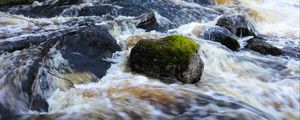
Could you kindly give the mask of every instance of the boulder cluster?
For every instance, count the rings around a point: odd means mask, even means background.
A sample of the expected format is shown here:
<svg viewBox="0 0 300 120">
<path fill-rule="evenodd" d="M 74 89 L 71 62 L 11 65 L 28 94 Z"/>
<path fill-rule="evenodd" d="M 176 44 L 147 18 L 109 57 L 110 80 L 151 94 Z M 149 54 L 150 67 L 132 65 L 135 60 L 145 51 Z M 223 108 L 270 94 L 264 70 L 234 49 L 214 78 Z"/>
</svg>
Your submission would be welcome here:
<svg viewBox="0 0 300 120">
<path fill-rule="evenodd" d="M 202 60 L 198 54 L 197 54 L 199 47 L 193 40 L 185 36 L 179 35 L 172 35 L 167 37 L 159 39 L 144 39 L 139 41 L 132 49 L 129 57 L 128 64 L 132 71 L 138 73 L 146 75 L 150 77 L 158 78 L 164 82 L 171 83 L 175 82 L 190 83 L 196 83 L 201 80 L 201 76 L 203 72 L 204 65 Z M 203 39 L 218 42 L 225 46 L 229 49 L 233 51 L 239 51 L 242 47 L 239 41 L 243 37 L 247 37 L 251 36 L 252 38 L 246 41 L 246 46 L 245 44 L 244 49 L 254 51 L 264 55 L 271 55 L 276 56 L 285 54 L 282 50 L 268 43 L 266 39 L 258 35 L 253 23 L 246 16 L 238 15 L 229 15 L 227 16 L 222 16 L 217 22 L 215 27 L 212 27 L 205 30 L 202 35 Z M 142 17 L 142 21 L 136 24 L 144 27 L 149 25 L 149 23 L 155 23 L 155 16 L 152 12 L 152 14 L 146 14 Z"/>
<path fill-rule="evenodd" d="M 266 39 L 258 35 L 253 23 L 245 16 L 241 15 L 226 15 L 228 16 L 222 16 L 218 21 L 217 20 L 216 27 L 212 27 L 205 30 L 203 34 L 203 38 L 207 40 L 211 40 L 220 43 L 228 48 L 233 51 L 237 51 L 242 48 L 241 47 L 239 40 L 240 38 L 245 37 L 252 36 L 252 38 L 247 41 L 246 40 L 246 44 L 245 48 L 265 55 L 272 55 L 276 56 L 279 55 L 283 55 L 283 51 L 280 49 L 268 43 Z"/>
</svg>

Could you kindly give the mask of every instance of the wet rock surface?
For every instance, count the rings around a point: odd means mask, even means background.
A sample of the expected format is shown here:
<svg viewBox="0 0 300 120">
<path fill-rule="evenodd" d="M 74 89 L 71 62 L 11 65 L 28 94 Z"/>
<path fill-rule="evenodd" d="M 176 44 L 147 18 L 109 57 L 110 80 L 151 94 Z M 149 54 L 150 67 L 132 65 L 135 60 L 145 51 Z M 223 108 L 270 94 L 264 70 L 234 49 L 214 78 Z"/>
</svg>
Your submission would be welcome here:
<svg viewBox="0 0 300 120">
<path fill-rule="evenodd" d="M 7 113 L 17 114 L 28 109 L 39 111 L 48 111 L 48 104 L 46 100 L 57 88 L 64 89 L 74 87 L 73 84 L 87 83 L 84 81 L 95 82 L 97 81 L 106 74 L 106 70 L 111 66 L 110 62 L 103 60 L 106 58 L 112 57 L 112 54 L 117 51 L 121 50 L 120 46 L 116 42 L 116 41 L 110 34 L 107 27 L 103 26 L 94 26 L 86 26 L 76 30 L 69 31 L 64 34 L 56 35 L 53 37 L 48 36 L 38 37 L 28 37 L 33 39 L 26 39 L 18 41 L 5 41 L 0 46 L 2 52 L 3 52 L 1 56 L 0 71 L 5 71 L 9 69 L 10 73 L 2 72 L 1 78 L 1 82 L 6 83 L 4 86 L 0 86 L 0 91 L 7 94 L 9 96 L 15 96 L 10 98 L 10 100 L 20 102 L 16 104 L 7 105 L 7 101 L 1 101 L 6 99 L 0 99 L 0 105 L 4 106 L 1 110 L 0 118 L 10 114 Z M 91 75 L 82 77 L 83 80 L 70 79 L 70 73 L 78 74 L 81 73 L 86 73 Z M 25 64 L 27 66 L 22 69 L 18 68 Z M 94 76 L 94 78 L 88 77 L 90 76 Z M 11 58 L 17 58 L 12 60 Z M 63 74 L 69 74 L 68 76 Z"/>
<path fill-rule="evenodd" d="M 107 30 L 108 29 L 104 29 L 100 26 L 88 26 L 88 27 L 78 31 L 67 34 L 69 35 L 62 36 L 63 41 L 58 38 L 58 40 L 49 40 L 52 42 L 56 41 L 60 43 L 56 44 L 56 49 L 60 50 L 62 54 L 63 58 L 64 58 L 71 64 L 71 68 L 75 71 L 88 71 L 94 74 L 98 77 L 100 78 L 105 75 L 106 72 L 101 70 L 105 70 L 110 67 L 110 63 L 103 60 L 105 58 L 110 58 L 114 52 L 121 50 L 120 46 L 116 43 L 116 41 L 110 34 Z"/>
<path fill-rule="evenodd" d="M 160 78 L 167 81 L 174 81 L 178 80 L 184 83 L 194 83 L 198 82 L 201 78 L 204 66 L 202 61 L 199 55 L 197 54 L 198 46 L 194 41 L 186 37 L 178 35 L 173 35 L 157 40 L 143 40 L 139 41 L 131 51 L 129 59 L 129 65 L 132 71 L 145 74 L 149 76 L 154 77 Z"/>
<path fill-rule="evenodd" d="M 226 15 L 219 18 L 219 19 L 216 24 L 218 26 L 226 28 L 236 35 L 239 36 L 245 37 L 246 36 L 255 36 L 256 34 L 255 26 L 254 25 L 246 16 L 240 15 Z"/>
<path fill-rule="evenodd" d="M 266 42 L 265 40 L 257 38 L 253 38 L 247 41 L 247 45 L 244 47 L 254 51 L 258 52 L 265 55 L 272 55 L 276 56 L 279 55 L 283 55 L 283 51 L 280 49 Z"/>
<path fill-rule="evenodd" d="M 168 27 L 161 26 L 159 22 L 158 24 L 159 19 L 155 16 L 157 16 L 154 11 L 152 11 L 147 13 L 146 13 L 139 16 L 134 19 L 136 21 L 135 23 L 138 28 L 141 28 L 146 30 L 147 31 L 156 30 L 163 31 L 167 30 Z"/>
<path fill-rule="evenodd" d="M 62 16 L 110 16 L 115 18 L 120 15 L 125 16 L 134 16 L 136 17 L 140 15 L 154 10 L 160 15 L 162 20 L 158 23 L 163 29 L 154 29 L 156 30 L 165 31 L 169 29 L 178 27 L 178 26 L 192 22 L 199 21 L 205 21 L 214 19 L 219 13 L 213 10 L 205 9 L 201 7 L 193 7 L 177 5 L 169 1 L 161 1 L 157 0 L 151 1 L 136 0 L 122 1 L 106 0 L 108 1 L 103 1 L 96 4 L 92 6 L 86 5 L 81 6 L 75 5 L 76 1 L 74 2 L 50 3 L 43 2 L 42 5 L 37 5 L 6 7 L 1 8 L 0 11 L 9 13 L 14 14 L 21 14 L 25 16 L 36 17 L 53 17 L 61 15 Z M 210 5 L 210 2 L 206 1 L 193 1 L 200 5 L 204 5 L 205 6 Z"/>
<path fill-rule="evenodd" d="M 228 29 L 220 27 L 213 27 L 211 28 L 206 29 L 204 33 L 203 34 L 203 38 L 207 40 L 210 40 L 221 43 L 222 44 L 228 48 L 234 51 L 237 51 L 240 47 L 239 41 L 238 43 L 239 38 L 229 31 Z"/>
</svg>

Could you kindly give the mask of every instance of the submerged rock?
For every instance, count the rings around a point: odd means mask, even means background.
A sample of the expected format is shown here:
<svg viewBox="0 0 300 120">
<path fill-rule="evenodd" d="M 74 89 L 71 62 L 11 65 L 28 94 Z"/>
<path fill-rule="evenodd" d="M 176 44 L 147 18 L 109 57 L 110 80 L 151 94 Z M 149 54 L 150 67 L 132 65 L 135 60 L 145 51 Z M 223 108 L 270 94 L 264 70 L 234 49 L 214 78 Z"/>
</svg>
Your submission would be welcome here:
<svg viewBox="0 0 300 120">
<path fill-rule="evenodd" d="M 216 25 L 222 27 L 226 28 L 236 35 L 239 36 L 243 36 L 241 37 L 248 36 L 254 36 L 256 35 L 256 31 L 253 24 L 246 16 L 240 15 L 229 15 L 227 16 L 223 16 L 217 21 Z"/>
<path fill-rule="evenodd" d="M 254 51 L 258 52 L 262 54 L 269 55 L 273 55 L 275 56 L 284 54 L 282 53 L 284 52 L 280 49 L 266 42 L 265 40 L 257 38 L 253 38 L 247 41 L 247 45 L 244 47 Z"/>
<path fill-rule="evenodd" d="M 156 77 L 162 79 L 166 82 L 170 82 L 167 80 L 178 80 L 184 83 L 195 83 L 199 81 L 201 77 L 203 70 L 203 63 L 200 57 L 197 53 L 199 46 L 192 40 L 184 36 L 178 35 L 173 35 L 157 40 L 140 40 L 131 51 L 129 59 L 129 65 L 132 71 L 139 73 L 145 74 L 152 77 Z"/>
<path fill-rule="evenodd" d="M 220 94 L 209 95 L 194 91 L 187 89 L 178 89 L 174 88 L 170 90 L 166 90 L 165 86 L 149 86 L 151 87 L 139 86 L 132 87 L 124 86 L 119 86 L 116 88 L 110 88 L 105 96 L 110 99 L 103 101 L 104 94 L 98 94 L 104 91 L 97 91 L 89 89 L 72 91 L 63 93 L 59 100 L 53 100 L 56 101 L 55 112 L 38 114 L 28 114 L 17 116 L 18 120 L 50 120 L 57 119 L 55 120 L 66 119 L 75 120 L 79 118 L 82 119 L 84 118 L 90 120 L 106 119 L 110 120 L 137 119 L 144 119 L 181 120 L 234 120 L 277 120 L 275 117 L 257 108 L 232 97 Z M 80 96 L 84 96 L 79 101 L 67 96 Z M 69 112 L 75 105 L 77 109 Z M 153 114 L 153 110 L 160 113 L 162 114 Z M 88 108 L 84 113 L 81 108 Z M 119 106 L 110 106 L 111 104 L 117 105 Z M 124 113 L 124 115 L 120 115 L 117 113 Z M 82 101 L 86 102 L 82 106 Z M 102 108 L 106 108 L 104 112 Z"/>
<path fill-rule="evenodd" d="M 224 45 L 228 48 L 234 51 L 238 50 L 240 47 L 240 45 L 238 41 L 239 38 L 230 32 L 228 29 L 220 27 L 212 27 L 214 28 L 210 28 L 206 30 L 205 31 L 203 35 L 203 38 L 209 40 L 215 41 L 220 43 Z"/>
<path fill-rule="evenodd" d="M 288 46 L 290 47 L 284 47 L 282 50 L 284 54 L 285 55 L 298 59 L 300 59 L 300 46 L 294 47 Z"/>
</svg>

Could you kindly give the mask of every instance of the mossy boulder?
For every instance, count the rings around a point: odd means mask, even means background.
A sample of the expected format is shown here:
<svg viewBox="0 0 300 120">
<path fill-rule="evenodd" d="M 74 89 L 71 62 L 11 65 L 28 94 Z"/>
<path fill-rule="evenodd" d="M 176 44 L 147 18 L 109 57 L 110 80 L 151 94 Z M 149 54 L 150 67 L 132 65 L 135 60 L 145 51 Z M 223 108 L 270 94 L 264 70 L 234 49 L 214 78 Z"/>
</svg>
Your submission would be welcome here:
<svg viewBox="0 0 300 120">
<path fill-rule="evenodd" d="M 178 80 L 184 83 L 195 83 L 199 81 L 201 77 L 203 70 L 203 63 L 200 57 L 197 53 L 199 46 L 192 40 L 187 37 L 179 35 L 173 35 L 160 39 L 148 39 L 140 40 L 134 47 L 131 51 L 129 58 L 128 63 L 132 71 L 137 73 L 141 73 L 151 77 L 159 78 L 165 82 L 173 82 Z"/>
</svg>

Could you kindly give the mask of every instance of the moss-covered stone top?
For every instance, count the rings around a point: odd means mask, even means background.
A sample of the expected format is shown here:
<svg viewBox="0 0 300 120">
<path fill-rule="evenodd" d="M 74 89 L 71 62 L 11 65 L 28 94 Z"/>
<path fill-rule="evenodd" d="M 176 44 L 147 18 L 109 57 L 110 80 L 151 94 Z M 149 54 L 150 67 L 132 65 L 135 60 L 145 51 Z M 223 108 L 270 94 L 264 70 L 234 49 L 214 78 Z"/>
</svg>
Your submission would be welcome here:
<svg viewBox="0 0 300 120">
<path fill-rule="evenodd" d="M 196 53 L 199 47 L 199 45 L 194 42 L 194 41 L 187 37 L 180 35 L 172 35 L 162 39 L 165 42 L 169 45 L 164 49 L 169 49 L 174 52 L 182 52 L 182 53 L 187 55 L 189 59 Z"/>
<path fill-rule="evenodd" d="M 199 47 L 193 40 L 187 37 L 180 35 L 172 35 L 170 36 L 156 40 L 140 40 L 132 50 L 131 61 L 132 64 L 139 65 L 139 69 L 140 68 L 144 69 L 141 71 L 147 71 L 147 74 L 153 75 L 154 76 L 155 75 L 148 71 L 160 71 L 160 76 L 164 76 L 163 74 L 165 73 L 172 76 L 176 76 L 177 73 L 181 73 L 189 68 L 188 67 L 188 66 L 193 56 L 196 54 Z M 131 68 L 134 69 L 136 68 Z"/>
</svg>

